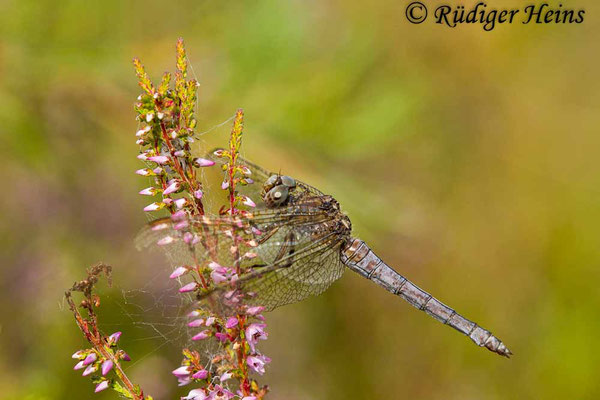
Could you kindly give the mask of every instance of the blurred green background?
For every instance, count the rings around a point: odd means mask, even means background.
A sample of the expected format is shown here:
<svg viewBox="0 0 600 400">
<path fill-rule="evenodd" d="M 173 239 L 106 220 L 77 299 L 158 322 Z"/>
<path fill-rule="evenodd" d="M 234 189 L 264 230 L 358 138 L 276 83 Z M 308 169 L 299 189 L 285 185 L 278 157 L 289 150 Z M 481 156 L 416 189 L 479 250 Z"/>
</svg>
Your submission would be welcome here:
<svg viewBox="0 0 600 400">
<path fill-rule="evenodd" d="M 0 399 L 111 399 L 114 393 L 93 394 L 91 382 L 72 370 L 71 353 L 85 345 L 62 299 L 63 290 L 82 277 L 87 266 L 101 259 L 115 266 L 115 288 L 104 290 L 106 331 L 125 330 L 122 343 L 135 360 L 128 370 L 157 399 L 176 398 L 175 381 L 169 374 L 181 360 L 176 345 L 145 339 L 120 308 L 127 290 L 150 287 L 163 272 L 161 259 L 134 250 L 133 237 L 147 219 L 141 208 L 148 202 L 136 193 L 148 183 L 133 173 L 138 167 L 133 101 L 139 93 L 130 58 L 139 56 L 154 79 L 174 67 L 174 44 L 179 35 L 184 37 L 193 70 L 201 84 L 198 105 L 199 131 L 208 130 L 232 116 L 238 107 L 246 110 L 245 155 L 271 168 L 296 176 L 336 196 L 353 221 L 357 235 L 370 243 L 377 253 L 413 281 L 498 335 L 516 355 L 508 361 L 473 345 L 469 340 L 349 271 L 322 296 L 276 310 L 268 316 L 270 339 L 262 348 L 274 360 L 261 382 L 271 385 L 270 399 L 600 399 L 600 315 L 600 262 L 599 155 L 600 92 L 598 43 L 600 6 L 595 1 L 571 0 L 564 6 L 587 9 L 583 25 L 508 25 L 485 33 L 478 24 L 450 29 L 430 22 L 412 26 L 404 18 L 405 1 L 374 1 L 130 2 L 107 0 L 101 2 L 23 0 L 0 3 L 0 150 L 5 188 L 0 199 L 1 267 L 0 314 Z M 209 148 L 226 143 L 225 128 L 202 135 L 201 145 Z M 501 6 L 523 6 L 521 1 L 504 1 Z"/>
</svg>

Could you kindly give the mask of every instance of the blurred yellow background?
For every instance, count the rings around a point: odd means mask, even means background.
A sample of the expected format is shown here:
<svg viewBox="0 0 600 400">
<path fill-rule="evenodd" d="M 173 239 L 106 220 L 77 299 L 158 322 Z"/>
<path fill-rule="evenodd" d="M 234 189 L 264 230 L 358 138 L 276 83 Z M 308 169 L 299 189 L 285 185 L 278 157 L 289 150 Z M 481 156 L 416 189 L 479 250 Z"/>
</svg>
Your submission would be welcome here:
<svg viewBox="0 0 600 400">
<path fill-rule="evenodd" d="M 157 399 L 176 398 L 176 381 L 170 374 L 181 358 L 175 344 L 145 339 L 120 308 L 124 291 L 144 287 L 162 271 L 161 259 L 135 251 L 133 237 L 147 219 L 141 208 L 148 202 L 136 193 L 148 183 L 139 177 L 133 103 L 139 92 L 130 59 L 138 55 L 155 81 L 166 70 L 174 70 L 174 41 L 182 35 L 200 87 L 198 109 L 199 132 L 208 130 L 245 108 L 244 155 L 269 167 L 300 178 L 335 196 L 352 219 L 357 235 L 368 242 L 379 255 L 420 286 L 499 336 L 515 354 L 509 361 L 476 347 L 467 339 L 350 271 L 322 296 L 268 314 L 270 338 L 262 347 L 273 360 L 261 382 L 271 385 L 270 399 L 600 399 L 600 289 L 600 211 L 598 204 L 600 169 L 599 4 L 591 1 L 573 0 L 564 6 L 587 9 L 583 25 L 504 25 L 485 33 L 478 24 L 450 29 L 430 22 L 411 26 L 404 17 L 405 1 L 375 1 L 131 2 L 109 1 L 4 1 L 0 6 L 0 136 L 4 188 L 0 201 L 1 264 L 0 317 L 0 399 L 116 399 L 115 393 L 93 394 L 91 381 L 72 370 L 71 353 L 85 345 L 62 299 L 63 292 L 93 263 L 101 259 L 115 268 L 115 288 L 104 290 L 106 331 L 124 330 L 122 343 L 134 360 L 128 371 Z M 227 142 L 226 129 L 218 129 L 201 136 L 202 151 Z M 523 6 L 521 1 L 505 1 L 501 6 Z"/>
</svg>

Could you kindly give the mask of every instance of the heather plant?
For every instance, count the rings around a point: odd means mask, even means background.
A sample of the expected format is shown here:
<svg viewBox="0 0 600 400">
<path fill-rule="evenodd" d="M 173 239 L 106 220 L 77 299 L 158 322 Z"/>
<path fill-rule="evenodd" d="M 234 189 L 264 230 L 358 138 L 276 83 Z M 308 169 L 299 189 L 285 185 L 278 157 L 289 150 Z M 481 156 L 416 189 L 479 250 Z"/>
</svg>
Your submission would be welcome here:
<svg viewBox="0 0 600 400">
<path fill-rule="evenodd" d="M 236 111 L 227 148 L 215 150 L 206 158 L 196 156 L 192 149 L 196 125 L 194 115 L 198 83 L 187 77 L 188 64 L 182 39 L 176 44 L 176 70 L 173 83 L 172 75 L 165 72 L 159 85 L 155 87 L 138 58 L 133 61 L 142 92 L 134 104 L 140 126 L 136 134 L 136 142 L 140 147 L 139 159 L 147 165 L 135 172 L 151 181 L 151 185 L 139 193 L 155 200 L 144 208 L 145 213 L 160 214 L 146 229 L 146 238 L 152 238 L 152 232 L 171 231 L 154 242 L 158 246 L 167 248 L 175 242 L 181 242 L 189 262 L 175 266 L 169 277 L 180 282 L 179 292 L 186 300 L 191 299 L 187 325 L 192 331 L 192 346 L 183 349 L 182 364 L 172 371 L 179 384 L 194 386 L 183 399 L 191 400 L 214 399 L 232 399 L 255 400 L 264 398 L 268 388 L 259 386 L 253 374 L 262 375 L 270 359 L 258 350 L 258 342 L 267 338 L 262 306 L 252 301 L 257 295 L 237 283 L 248 272 L 247 261 L 257 257 L 253 250 L 257 245 L 255 237 L 261 233 L 249 224 L 253 214 L 247 209 L 256 206 L 251 198 L 238 192 L 238 186 L 252 185 L 251 168 L 238 160 L 243 132 L 243 110 Z M 121 331 L 105 337 L 101 332 L 95 308 L 101 304 L 99 298 L 92 290 L 102 272 L 110 278 L 110 267 L 100 264 L 90 270 L 86 279 L 76 284 L 67 293 L 68 304 L 91 347 L 77 352 L 72 356 L 78 360 L 75 370 L 84 369 L 83 376 L 91 375 L 97 392 L 109 388 L 130 399 L 152 399 L 127 378 L 120 362 L 131 359 L 117 344 Z M 222 168 L 225 177 L 221 186 L 227 200 L 216 215 L 207 215 L 203 202 L 204 190 L 199 170 L 216 164 Z M 71 294 L 76 291 L 83 292 L 84 299 L 77 307 Z M 210 353 L 201 349 L 211 347 Z"/>
</svg>

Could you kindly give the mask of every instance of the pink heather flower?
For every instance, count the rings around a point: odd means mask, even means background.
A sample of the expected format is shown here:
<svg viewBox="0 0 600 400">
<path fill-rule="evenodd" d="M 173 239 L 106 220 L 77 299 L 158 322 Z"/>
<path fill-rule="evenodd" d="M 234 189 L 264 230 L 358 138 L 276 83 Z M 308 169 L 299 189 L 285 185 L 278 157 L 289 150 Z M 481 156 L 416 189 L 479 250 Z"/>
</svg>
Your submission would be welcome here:
<svg viewBox="0 0 600 400">
<path fill-rule="evenodd" d="M 224 382 L 229 379 L 233 376 L 231 372 L 228 371 L 224 373 L 220 376 L 220 382 Z"/>
<path fill-rule="evenodd" d="M 96 361 L 97 357 L 96 353 L 92 352 L 93 353 L 88 354 L 86 358 L 83 361 L 83 365 L 86 366 Z"/>
<path fill-rule="evenodd" d="M 92 365 L 88 365 L 88 366 L 84 371 L 82 374 L 82 376 L 87 376 L 97 371 L 98 367 L 96 364 L 90 364 Z"/>
<path fill-rule="evenodd" d="M 126 353 L 123 352 L 122 356 L 120 357 L 125 361 L 131 361 L 131 357 Z"/>
<path fill-rule="evenodd" d="M 102 364 L 101 368 L 101 372 L 103 376 L 107 375 L 113 367 L 113 362 L 110 360 L 105 360 Z"/>
<path fill-rule="evenodd" d="M 194 318 L 200 315 L 200 312 L 198 310 L 194 310 L 189 313 L 188 313 L 187 317 L 190 318 Z"/>
<path fill-rule="evenodd" d="M 193 161 L 194 165 L 198 167 L 206 167 L 215 165 L 215 162 L 211 160 L 209 160 L 202 158 L 195 158 Z"/>
<path fill-rule="evenodd" d="M 196 341 L 198 340 L 202 340 L 207 338 L 211 335 L 210 334 L 209 330 L 204 330 L 192 337 L 192 340 Z"/>
<path fill-rule="evenodd" d="M 190 375 L 190 371 L 188 366 L 182 366 L 172 371 L 172 374 L 179 378 L 180 377 L 186 377 Z"/>
<path fill-rule="evenodd" d="M 142 138 L 141 138 L 137 140 L 136 141 L 135 143 L 139 145 L 143 145 L 145 142 L 146 141 Z"/>
<path fill-rule="evenodd" d="M 183 150 L 179 150 L 177 151 L 173 152 L 174 156 L 179 157 L 184 157 L 185 155 L 185 151 Z"/>
<path fill-rule="evenodd" d="M 157 167 L 152 170 L 152 173 L 156 175 L 160 175 L 164 172 L 163 168 L 159 167 Z"/>
<path fill-rule="evenodd" d="M 157 231 L 165 229 L 169 227 L 169 224 L 165 223 L 161 223 L 156 225 L 151 228 L 152 231 Z"/>
<path fill-rule="evenodd" d="M 270 358 L 267 357 L 263 355 L 260 355 L 256 356 L 249 356 L 247 359 L 247 365 L 254 371 L 261 375 L 265 373 L 265 365 L 271 361 Z"/>
<path fill-rule="evenodd" d="M 205 324 L 208 327 L 213 325 L 216 320 L 215 317 L 211 316 L 207 318 Z"/>
<path fill-rule="evenodd" d="M 251 228 L 252 233 L 258 236 L 262 235 L 262 231 L 261 231 L 258 229 L 254 227 Z"/>
<path fill-rule="evenodd" d="M 143 210 L 147 212 L 155 211 L 159 210 L 163 208 L 165 204 L 164 203 L 160 203 L 154 202 L 145 207 L 144 208 Z"/>
<path fill-rule="evenodd" d="M 169 157 L 161 155 L 157 156 L 153 156 L 146 158 L 150 161 L 156 162 L 158 164 L 165 164 L 169 162 Z"/>
<path fill-rule="evenodd" d="M 247 314 L 250 315 L 255 315 L 261 313 L 264 309 L 264 307 L 260 306 L 256 306 L 252 307 L 249 307 L 246 311 Z"/>
<path fill-rule="evenodd" d="M 244 175 L 251 175 L 252 173 L 249 167 L 245 166 L 240 166 L 241 170 Z"/>
<path fill-rule="evenodd" d="M 184 293 L 194 291 L 197 287 L 197 283 L 195 282 L 190 282 L 179 289 L 180 294 L 181 293 Z"/>
<path fill-rule="evenodd" d="M 193 192 L 194 197 L 197 199 L 201 199 L 203 197 L 203 193 L 202 190 L 197 190 Z"/>
<path fill-rule="evenodd" d="M 144 152 L 145 153 L 141 153 L 136 157 L 139 159 L 143 161 L 147 160 L 148 155 Z"/>
<path fill-rule="evenodd" d="M 154 118 L 154 114 L 153 113 L 149 113 L 145 116 L 147 117 L 145 118 L 147 122 L 153 121 L 151 120 Z"/>
<path fill-rule="evenodd" d="M 165 236 L 157 241 L 156 244 L 160 246 L 168 245 L 169 244 L 175 241 L 175 240 L 176 239 L 171 236 Z"/>
<path fill-rule="evenodd" d="M 151 127 L 149 126 L 144 127 L 146 128 L 141 129 L 136 132 L 136 137 L 140 137 L 142 136 L 151 130 Z"/>
<path fill-rule="evenodd" d="M 224 153 L 224 150 L 223 149 L 219 149 L 215 151 L 214 152 L 213 154 L 218 157 L 222 157 Z"/>
<path fill-rule="evenodd" d="M 215 385 L 215 386 L 211 392 L 209 398 L 212 400 L 228 400 L 234 397 L 234 394 L 226 389 L 225 389 L 219 385 Z"/>
<path fill-rule="evenodd" d="M 181 185 L 181 184 L 179 181 L 175 180 L 163 191 L 163 194 L 166 195 L 176 192 L 180 189 Z"/>
<path fill-rule="evenodd" d="M 174 221 L 180 220 L 186 217 L 186 212 L 183 210 L 178 210 L 171 215 L 171 219 Z"/>
<path fill-rule="evenodd" d="M 158 112 L 157 114 L 157 118 L 160 120 L 162 120 L 164 117 L 164 113 L 162 112 Z"/>
<path fill-rule="evenodd" d="M 255 396 L 246 396 L 241 399 L 242 400 L 255 400 L 258 398 Z"/>
<path fill-rule="evenodd" d="M 235 317 L 229 317 L 225 325 L 226 329 L 231 329 L 238 325 L 238 319 Z"/>
<path fill-rule="evenodd" d="M 145 169 L 140 169 L 136 171 L 135 170 L 136 174 L 143 176 L 149 176 L 154 175 L 154 172 L 151 170 L 147 168 L 143 168 Z"/>
<path fill-rule="evenodd" d="M 140 195 L 154 196 L 157 192 L 157 189 L 153 187 L 148 187 L 139 192 Z"/>
<path fill-rule="evenodd" d="M 183 241 L 187 244 L 194 244 L 198 242 L 195 242 L 196 237 L 190 232 L 185 232 L 183 236 Z"/>
<path fill-rule="evenodd" d="M 191 378 L 189 377 L 185 377 L 187 378 L 178 378 L 178 386 L 185 386 L 192 382 Z"/>
<path fill-rule="evenodd" d="M 208 265 L 208 266 L 211 270 L 215 270 L 217 269 L 224 268 L 221 265 L 213 261 L 211 261 Z"/>
<path fill-rule="evenodd" d="M 181 400 L 207 400 L 208 398 L 204 389 L 194 389 L 189 392 L 187 396 L 181 398 Z"/>
<path fill-rule="evenodd" d="M 80 359 L 84 357 L 85 352 L 82 350 L 80 350 L 76 352 L 72 355 L 73 360 L 74 359 Z"/>
<path fill-rule="evenodd" d="M 224 271 L 224 267 L 223 269 L 220 269 L 212 271 L 210 275 L 212 277 L 211 278 L 215 284 L 218 284 L 222 282 L 227 281 L 227 278 L 223 271 Z"/>
<path fill-rule="evenodd" d="M 220 332 L 216 332 L 218 333 L 215 333 L 215 337 L 221 342 L 223 343 L 228 340 L 228 335 L 224 333 Z"/>
<path fill-rule="evenodd" d="M 179 278 L 181 276 L 187 273 L 188 272 L 188 268 L 184 266 L 179 266 L 181 267 L 178 267 L 173 271 L 169 277 L 171 279 Z"/>
<path fill-rule="evenodd" d="M 192 375 L 192 378 L 197 379 L 201 379 L 199 380 L 206 379 L 208 376 L 208 371 L 204 369 L 201 370 L 197 372 Z"/>
<path fill-rule="evenodd" d="M 243 204 L 250 207 L 254 207 L 257 205 L 247 196 L 243 196 Z"/>
<path fill-rule="evenodd" d="M 73 369 L 75 370 L 79 370 L 84 368 L 85 366 L 83 362 L 84 361 L 81 361 L 79 362 L 75 365 Z"/>
<path fill-rule="evenodd" d="M 120 338 L 122 334 L 123 333 L 119 331 L 110 335 L 107 339 L 107 340 L 110 346 L 111 345 L 116 344 Z"/>
<path fill-rule="evenodd" d="M 252 259 L 257 257 L 257 254 L 254 252 L 248 252 L 244 253 L 243 257 L 248 259 Z"/>
<path fill-rule="evenodd" d="M 246 329 L 246 337 L 249 344 L 252 350 L 255 351 L 255 346 L 259 340 L 267 340 L 268 334 L 263 330 L 266 328 L 266 324 L 258 323 L 251 323 Z"/>
<path fill-rule="evenodd" d="M 179 209 L 183 208 L 186 204 L 187 203 L 187 199 L 185 198 L 179 198 L 174 201 L 174 202 L 177 208 Z"/>
<path fill-rule="evenodd" d="M 198 327 L 203 326 L 205 322 L 204 319 L 200 318 L 192 321 L 188 323 L 188 327 Z"/>
<path fill-rule="evenodd" d="M 229 182 L 227 181 L 223 181 L 221 185 L 221 189 L 225 190 L 226 189 L 229 187 Z"/>
<path fill-rule="evenodd" d="M 109 387 L 109 381 L 104 380 L 97 385 L 95 389 L 95 393 L 101 392 Z"/>
<path fill-rule="evenodd" d="M 185 220 L 183 221 L 178 222 L 172 227 L 176 230 L 180 230 L 185 228 L 188 227 L 189 224 L 188 221 Z"/>
<path fill-rule="evenodd" d="M 178 386 L 184 386 L 190 383 L 191 381 L 190 375 L 191 371 L 190 371 L 188 366 L 182 366 L 172 371 L 172 374 L 175 375 L 179 382 Z"/>
</svg>

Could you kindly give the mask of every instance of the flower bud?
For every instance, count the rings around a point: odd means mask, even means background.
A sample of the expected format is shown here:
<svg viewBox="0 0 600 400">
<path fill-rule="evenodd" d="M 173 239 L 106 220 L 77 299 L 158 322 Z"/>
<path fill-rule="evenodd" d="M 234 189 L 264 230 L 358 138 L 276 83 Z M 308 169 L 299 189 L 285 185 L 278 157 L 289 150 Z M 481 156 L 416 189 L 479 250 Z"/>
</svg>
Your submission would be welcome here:
<svg viewBox="0 0 600 400">
<path fill-rule="evenodd" d="M 112 334 L 107 338 L 108 344 L 112 346 L 118 342 L 122 334 L 123 333 L 119 331 Z"/>
<path fill-rule="evenodd" d="M 226 327 L 227 329 L 231 329 L 238 325 L 238 319 L 235 317 L 230 317 L 226 322 L 225 328 Z"/>
<path fill-rule="evenodd" d="M 208 371 L 204 369 L 201 370 L 197 372 L 192 375 L 192 378 L 197 379 L 201 379 L 199 380 L 206 379 L 208 376 Z"/>
<path fill-rule="evenodd" d="M 187 273 L 188 272 L 188 268 L 184 266 L 180 266 L 175 269 L 169 277 L 171 279 L 179 278 L 181 276 Z"/>
<path fill-rule="evenodd" d="M 215 163 L 214 161 L 202 158 L 195 158 L 193 161 L 194 165 L 197 167 L 206 167 L 215 165 Z"/>
<path fill-rule="evenodd" d="M 197 288 L 197 284 L 196 282 L 193 282 L 189 283 L 180 288 L 179 291 L 180 293 L 184 293 L 193 291 Z"/>
<path fill-rule="evenodd" d="M 96 361 L 97 357 L 96 353 L 92 352 L 93 353 L 88 354 L 86 358 L 83 361 L 83 365 L 86 366 Z"/>
<path fill-rule="evenodd" d="M 95 393 L 101 392 L 109 387 L 109 381 L 104 380 L 97 385 L 95 389 Z"/>
<path fill-rule="evenodd" d="M 108 374 L 113 367 L 113 361 L 109 360 L 105 360 L 102 364 L 101 371 L 102 375 L 104 376 Z"/>
<path fill-rule="evenodd" d="M 156 244 L 160 246 L 162 246 L 170 244 L 174 242 L 175 240 L 176 239 L 171 236 L 165 236 L 157 241 Z"/>
<path fill-rule="evenodd" d="M 174 180 L 163 192 L 164 195 L 166 195 L 177 192 L 181 187 L 181 185 L 180 181 L 176 180 Z"/>
<path fill-rule="evenodd" d="M 242 196 L 243 200 L 243 204 L 250 207 L 254 207 L 257 205 L 247 196 Z"/>
<path fill-rule="evenodd" d="M 157 162 L 155 163 L 161 164 L 165 164 L 169 162 L 169 157 L 163 155 L 159 155 L 157 156 L 153 156 L 146 158 L 150 161 Z"/>
<path fill-rule="evenodd" d="M 187 366 L 182 366 L 172 371 L 172 374 L 176 376 L 177 377 L 184 377 L 189 375 L 190 374 L 189 367 Z"/>
<path fill-rule="evenodd" d="M 153 196 L 157 193 L 157 189 L 153 187 L 148 187 L 139 192 L 140 195 Z"/>
<path fill-rule="evenodd" d="M 86 368 L 82 374 L 82 376 L 87 376 L 97 371 L 98 367 L 96 364 L 91 364 Z"/>
<path fill-rule="evenodd" d="M 154 202 L 145 207 L 144 208 L 143 210 L 147 212 L 148 212 L 156 211 L 161 209 L 166 205 L 163 203 Z"/>
<path fill-rule="evenodd" d="M 192 337 L 192 340 L 195 341 L 199 340 L 203 340 L 209 337 L 210 336 L 210 332 L 207 330 L 205 330 L 201 332 Z"/>
<path fill-rule="evenodd" d="M 140 169 L 136 171 L 135 170 L 136 174 L 143 176 L 152 176 L 157 174 L 152 170 L 147 168 L 143 168 L 145 169 Z"/>
</svg>

